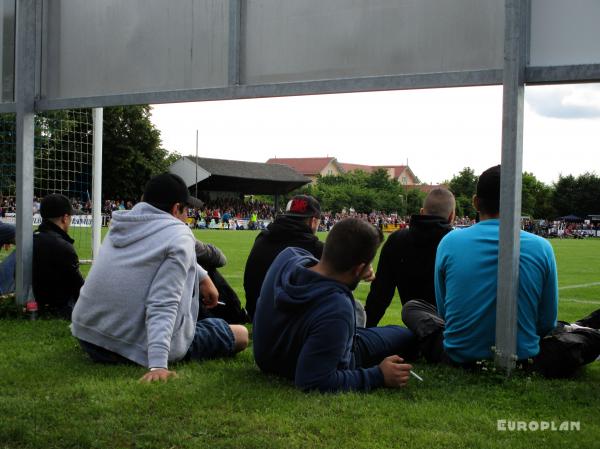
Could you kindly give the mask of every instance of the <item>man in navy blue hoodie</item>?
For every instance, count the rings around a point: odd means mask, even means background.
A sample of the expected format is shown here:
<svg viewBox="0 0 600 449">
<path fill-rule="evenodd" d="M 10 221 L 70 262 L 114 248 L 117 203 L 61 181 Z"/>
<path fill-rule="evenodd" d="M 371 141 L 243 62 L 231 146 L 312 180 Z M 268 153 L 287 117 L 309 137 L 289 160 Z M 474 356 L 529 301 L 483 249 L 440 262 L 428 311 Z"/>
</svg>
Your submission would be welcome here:
<svg viewBox="0 0 600 449">
<path fill-rule="evenodd" d="M 381 386 L 401 387 L 407 384 L 411 368 L 400 356 L 414 356 L 415 342 L 413 335 L 408 329 L 398 326 L 390 326 L 375 328 L 356 328 L 352 292 L 361 280 L 371 281 L 374 277 L 371 263 L 382 240 L 381 232 L 371 225 L 361 220 L 350 218 L 337 223 L 327 237 L 321 260 L 317 260 L 305 249 L 290 247 L 281 252 L 269 269 L 262 287 L 254 317 L 253 342 L 255 360 L 262 371 L 291 379 L 301 390 L 339 391 L 350 390 L 368 391 Z"/>
</svg>

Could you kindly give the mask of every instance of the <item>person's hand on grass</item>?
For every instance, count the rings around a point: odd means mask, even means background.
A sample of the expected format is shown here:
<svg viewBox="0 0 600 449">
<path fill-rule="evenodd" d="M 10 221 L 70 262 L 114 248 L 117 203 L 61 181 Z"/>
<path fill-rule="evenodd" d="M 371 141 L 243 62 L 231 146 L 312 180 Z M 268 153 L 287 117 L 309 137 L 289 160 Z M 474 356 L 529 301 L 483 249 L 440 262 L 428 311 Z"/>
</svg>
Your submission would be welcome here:
<svg viewBox="0 0 600 449">
<path fill-rule="evenodd" d="M 397 355 L 393 355 L 386 358 L 378 365 L 383 374 L 384 378 L 384 383 L 386 387 L 398 388 L 406 385 L 410 377 L 410 371 L 413 367 L 409 364 L 404 364 L 402 358 Z"/>
<path fill-rule="evenodd" d="M 207 275 L 201 283 L 200 282 L 199 290 L 201 298 L 203 298 L 203 303 L 206 308 L 209 309 L 216 307 L 218 303 L 219 294 L 216 287 L 210 278 Z"/>
<path fill-rule="evenodd" d="M 165 368 L 161 368 L 149 371 L 141 378 L 140 378 L 139 382 L 146 383 L 161 381 L 166 382 L 170 378 L 176 378 L 177 376 L 176 371 L 171 371 Z"/>
</svg>

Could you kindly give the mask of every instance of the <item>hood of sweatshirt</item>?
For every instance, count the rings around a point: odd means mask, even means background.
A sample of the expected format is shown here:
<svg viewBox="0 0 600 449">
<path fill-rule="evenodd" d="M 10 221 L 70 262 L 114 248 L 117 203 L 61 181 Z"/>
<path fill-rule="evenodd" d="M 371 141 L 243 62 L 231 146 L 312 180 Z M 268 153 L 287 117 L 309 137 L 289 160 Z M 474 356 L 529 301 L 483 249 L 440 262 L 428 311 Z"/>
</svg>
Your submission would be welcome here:
<svg viewBox="0 0 600 449">
<path fill-rule="evenodd" d="M 114 246 L 119 247 L 125 247 L 146 238 L 152 238 L 155 233 L 171 226 L 183 226 L 189 229 L 187 225 L 172 215 L 144 202 L 140 202 L 134 206 L 131 210 L 113 211 L 109 235 Z"/>
<path fill-rule="evenodd" d="M 300 241 L 300 240 L 308 242 L 318 240 L 318 238 L 312 231 L 303 219 L 281 215 L 276 218 L 272 223 L 268 225 L 267 229 L 261 232 L 263 236 L 274 242 L 289 242 L 292 236 L 295 241 Z"/>
<path fill-rule="evenodd" d="M 412 215 L 410 223 L 410 232 L 420 241 L 430 242 L 433 236 L 439 236 L 439 239 L 452 230 L 452 227 L 447 220 L 437 216 L 425 215 Z"/>
<path fill-rule="evenodd" d="M 281 275 L 277 277 L 276 283 L 274 287 L 274 304 L 276 309 L 285 310 L 287 311 L 305 307 L 310 304 L 316 302 L 321 302 L 325 298 L 333 294 L 338 294 L 348 296 L 352 299 L 352 291 L 342 283 L 323 276 L 309 269 L 319 261 L 306 251 L 299 248 L 287 248 L 285 252 L 293 251 L 300 257 L 294 257 L 286 261 L 280 269 Z M 310 288 L 306 287 L 310 284 Z"/>
</svg>

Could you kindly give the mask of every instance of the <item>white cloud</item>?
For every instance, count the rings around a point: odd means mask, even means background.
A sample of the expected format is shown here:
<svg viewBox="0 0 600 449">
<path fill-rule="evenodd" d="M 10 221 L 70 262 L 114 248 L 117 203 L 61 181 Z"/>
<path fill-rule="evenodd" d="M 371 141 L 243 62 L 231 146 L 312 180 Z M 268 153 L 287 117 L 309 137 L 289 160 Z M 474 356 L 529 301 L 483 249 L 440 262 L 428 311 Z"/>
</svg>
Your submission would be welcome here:
<svg viewBox="0 0 600 449">
<path fill-rule="evenodd" d="M 572 119 L 579 119 L 600 118 L 600 84 L 589 84 L 587 85 L 549 86 L 542 86 L 530 87 L 527 89 L 526 100 L 535 112 L 542 116 L 551 118 Z"/>
</svg>

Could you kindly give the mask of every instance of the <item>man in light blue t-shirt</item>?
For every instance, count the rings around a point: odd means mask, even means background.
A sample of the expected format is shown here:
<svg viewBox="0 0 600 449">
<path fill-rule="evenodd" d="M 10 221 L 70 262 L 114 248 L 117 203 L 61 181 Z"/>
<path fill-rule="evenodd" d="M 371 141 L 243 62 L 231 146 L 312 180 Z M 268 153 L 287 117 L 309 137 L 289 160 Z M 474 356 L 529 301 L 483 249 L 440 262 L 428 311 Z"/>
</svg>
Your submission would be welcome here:
<svg viewBox="0 0 600 449">
<path fill-rule="evenodd" d="M 437 310 L 431 305 L 419 300 L 408 302 L 404 307 L 402 313 L 404 323 L 418 336 L 423 354 L 429 361 L 468 366 L 480 360 L 493 358 L 492 348 L 495 343 L 497 283 L 499 232 L 500 164 L 483 172 L 479 178 L 473 203 L 480 216 L 480 222 L 467 229 L 450 232 L 441 241 L 437 250 L 435 269 L 435 286 Z M 552 247 L 545 239 L 521 230 L 518 302 L 517 355 L 520 361 L 536 357 L 540 352 L 540 339 L 550 333 L 557 325 L 558 292 L 556 263 Z"/>
</svg>

